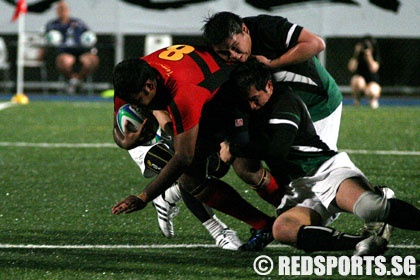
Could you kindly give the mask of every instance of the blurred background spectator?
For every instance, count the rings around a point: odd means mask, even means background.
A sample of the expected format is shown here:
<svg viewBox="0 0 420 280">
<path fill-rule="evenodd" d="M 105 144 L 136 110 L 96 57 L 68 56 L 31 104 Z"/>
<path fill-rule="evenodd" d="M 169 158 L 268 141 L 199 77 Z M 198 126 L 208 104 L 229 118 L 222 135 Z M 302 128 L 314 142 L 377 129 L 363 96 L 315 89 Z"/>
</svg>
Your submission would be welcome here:
<svg viewBox="0 0 420 280">
<path fill-rule="evenodd" d="M 56 47 L 56 57 L 55 62 L 57 71 L 66 77 L 68 84 L 66 90 L 68 94 L 73 94 L 77 92 L 83 80 L 90 76 L 96 69 L 99 63 L 99 59 L 97 55 L 97 50 L 94 46 L 96 43 L 96 36 L 81 19 L 70 16 L 70 9 L 68 5 L 65 1 L 58 1 L 56 8 L 57 18 L 52 20 L 47 23 L 45 33 L 48 44 Z"/>
<path fill-rule="evenodd" d="M 351 58 L 348 63 L 348 69 L 353 75 L 351 78 L 350 85 L 355 105 L 360 105 L 360 98 L 362 94 L 369 98 L 371 108 L 375 109 L 379 107 L 379 98 L 381 94 L 381 89 L 378 72 L 380 65 L 380 61 L 379 52 L 376 41 L 372 36 L 365 36 L 361 41 L 357 42 L 354 48 L 353 56 Z"/>
</svg>

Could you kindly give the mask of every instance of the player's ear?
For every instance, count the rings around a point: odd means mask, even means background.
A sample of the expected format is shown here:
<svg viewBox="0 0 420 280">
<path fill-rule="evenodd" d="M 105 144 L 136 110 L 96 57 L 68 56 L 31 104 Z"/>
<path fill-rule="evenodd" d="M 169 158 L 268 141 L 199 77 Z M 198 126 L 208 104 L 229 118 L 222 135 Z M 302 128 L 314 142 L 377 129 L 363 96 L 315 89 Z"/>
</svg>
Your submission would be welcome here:
<svg viewBox="0 0 420 280">
<path fill-rule="evenodd" d="M 152 80 L 148 79 L 145 84 L 145 86 L 144 95 L 147 96 L 153 91 L 154 88 L 155 90 L 155 84 Z"/>
<path fill-rule="evenodd" d="M 270 94 L 273 92 L 273 88 L 274 89 L 272 80 L 268 80 L 266 86 L 266 92 Z"/>
<path fill-rule="evenodd" d="M 145 84 L 145 87 L 149 90 L 153 90 L 154 86 L 154 84 L 152 80 L 148 79 Z"/>
<path fill-rule="evenodd" d="M 242 32 L 248 34 L 249 34 L 249 30 L 247 26 L 243 23 L 242 26 Z"/>
</svg>

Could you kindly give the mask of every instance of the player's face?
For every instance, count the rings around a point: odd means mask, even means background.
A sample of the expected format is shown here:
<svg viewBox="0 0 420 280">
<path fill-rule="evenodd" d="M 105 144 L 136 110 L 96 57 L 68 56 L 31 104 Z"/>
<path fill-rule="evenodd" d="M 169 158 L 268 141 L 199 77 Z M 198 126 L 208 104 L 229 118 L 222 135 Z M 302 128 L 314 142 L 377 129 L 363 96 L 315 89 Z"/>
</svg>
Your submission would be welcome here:
<svg viewBox="0 0 420 280">
<path fill-rule="evenodd" d="M 266 104 L 269 100 L 272 94 L 273 90 L 273 86 L 271 81 L 268 81 L 265 90 L 257 90 L 254 84 L 251 86 L 248 92 L 248 99 L 247 99 L 250 106 L 251 110 L 258 110 L 265 106 Z"/>
<path fill-rule="evenodd" d="M 240 33 L 234 35 L 227 39 L 222 43 L 217 45 L 213 45 L 213 50 L 224 60 L 230 62 L 245 62 L 251 55 L 251 48 L 252 44 L 248 29 L 244 25 L 243 31 Z"/>
<path fill-rule="evenodd" d="M 157 86 L 157 81 L 147 80 L 144 88 L 139 92 L 131 96 L 130 104 L 135 108 L 140 107 L 146 107 L 150 105 L 156 94 Z"/>
</svg>

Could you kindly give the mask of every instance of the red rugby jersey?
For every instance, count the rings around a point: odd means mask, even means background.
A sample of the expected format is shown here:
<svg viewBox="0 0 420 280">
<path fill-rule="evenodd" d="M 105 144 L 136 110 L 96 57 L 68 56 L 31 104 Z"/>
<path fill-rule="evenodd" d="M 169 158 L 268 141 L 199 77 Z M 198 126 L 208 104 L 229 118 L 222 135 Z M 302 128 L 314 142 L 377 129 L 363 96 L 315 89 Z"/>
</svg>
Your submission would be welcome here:
<svg viewBox="0 0 420 280">
<path fill-rule="evenodd" d="M 212 99 L 220 86 L 228 80 L 232 66 L 221 60 L 217 55 L 205 50 L 200 49 L 187 45 L 176 45 L 159 50 L 142 58 L 158 71 L 161 75 L 163 80 L 163 87 L 159 88 L 157 94 L 168 92 L 171 98 L 168 104 L 165 105 L 172 118 L 174 129 L 174 134 L 176 135 L 190 129 L 199 123 L 202 109 L 205 103 Z"/>
</svg>

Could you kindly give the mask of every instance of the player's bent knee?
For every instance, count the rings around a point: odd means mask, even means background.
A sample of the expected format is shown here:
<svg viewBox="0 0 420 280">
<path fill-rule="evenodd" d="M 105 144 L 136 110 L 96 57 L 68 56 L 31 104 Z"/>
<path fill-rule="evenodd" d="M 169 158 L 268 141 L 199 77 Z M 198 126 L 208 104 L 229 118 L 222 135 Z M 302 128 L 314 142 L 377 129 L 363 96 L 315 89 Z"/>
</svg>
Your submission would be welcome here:
<svg viewBox="0 0 420 280">
<path fill-rule="evenodd" d="M 274 224 L 272 229 L 273 237 L 276 241 L 283 243 L 283 244 L 292 245 L 296 244 L 297 234 L 299 230 L 299 229 L 302 225 L 293 221 L 292 221 L 286 217 L 283 217 L 279 216 L 276 220 Z"/>
<path fill-rule="evenodd" d="M 265 172 L 264 168 L 259 160 L 255 160 L 242 158 L 238 158 L 234 160 L 233 167 L 235 171 L 235 172 L 238 176 L 240 178 L 246 183 L 250 185 L 256 185 L 260 182 L 261 178 Z"/>
<path fill-rule="evenodd" d="M 221 178 L 225 176 L 228 172 L 230 168 L 230 165 L 222 161 L 217 153 L 214 153 L 207 158 L 207 170 L 208 176 L 212 176 L 217 178 Z"/>
<path fill-rule="evenodd" d="M 207 201 L 212 194 L 213 189 L 210 187 L 209 186 L 209 181 L 212 179 L 206 179 L 203 183 L 198 185 L 193 188 L 191 187 L 187 188 L 187 192 L 188 191 L 196 198 L 202 202 L 203 202 Z"/>
<path fill-rule="evenodd" d="M 366 83 L 363 77 L 358 75 L 353 77 L 351 81 L 351 86 L 353 90 L 362 91 L 365 89 L 366 85 Z"/>
<path fill-rule="evenodd" d="M 378 194 L 370 191 L 367 191 L 360 196 L 355 203 L 353 207 L 353 213 L 367 222 L 384 222 L 388 216 L 390 207 L 387 198 L 383 195 Z"/>
<path fill-rule="evenodd" d="M 366 89 L 366 93 L 365 94 L 370 97 L 376 98 L 380 97 L 381 89 L 381 88 L 378 83 L 372 82 L 370 83 L 369 83 Z"/>
</svg>

